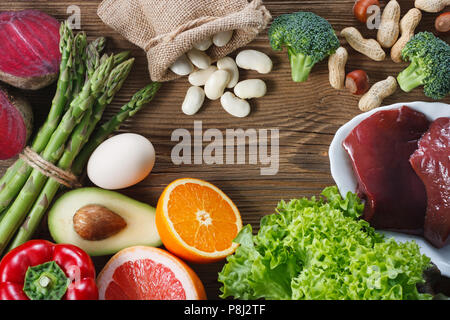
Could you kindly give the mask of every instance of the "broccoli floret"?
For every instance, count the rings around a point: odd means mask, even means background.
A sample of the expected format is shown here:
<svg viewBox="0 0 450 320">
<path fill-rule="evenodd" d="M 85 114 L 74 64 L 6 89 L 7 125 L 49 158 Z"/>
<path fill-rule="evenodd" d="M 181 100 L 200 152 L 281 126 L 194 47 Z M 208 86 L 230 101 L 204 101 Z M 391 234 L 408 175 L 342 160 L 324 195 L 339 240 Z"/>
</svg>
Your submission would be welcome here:
<svg viewBox="0 0 450 320">
<path fill-rule="evenodd" d="M 408 92 L 417 87 L 423 85 L 425 95 L 436 100 L 444 98 L 450 91 L 450 46 L 442 40 L 436 37 L 431 32 L 420 32 L 410 39 L 402 51 L 402 56 L 403 60 L 411 62 L 409 66 L 398 75 L 397 79 L 400 86 L 403 91 Z"/>
<path fill-rule="evenodd" d="M 274 20 L 269 30 L 269 38 L 271 47 L 275 50 L 282 50 L 283 46 L 287 47 L 292 73 L 292 77 L 293 81 L 298 82 L 306 81 L 313 66 L 335 52 L 340 45 L 340 43 L 332 27 L 328 21 L 321 17 L 311 12 L 298 12 L 290 14 L 285 14 L 278 17 Z"/>
</svg>

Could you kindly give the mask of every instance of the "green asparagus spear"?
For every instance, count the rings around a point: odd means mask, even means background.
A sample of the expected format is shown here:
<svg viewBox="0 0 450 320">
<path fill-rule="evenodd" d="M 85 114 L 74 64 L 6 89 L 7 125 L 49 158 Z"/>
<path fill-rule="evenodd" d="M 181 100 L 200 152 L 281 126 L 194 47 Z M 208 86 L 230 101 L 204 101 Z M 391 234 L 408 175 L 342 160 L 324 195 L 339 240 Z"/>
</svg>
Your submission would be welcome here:
<svg viewBox="0 0 450 320">
<path fill-rule="evenodd" d="M 73 137 L 70 141 L 70 148 L 66 149 L 58 164 L 59 167 L 65 170 L 69 169 L 76 156 L 87 141 L 98 123 L 101 119 L 106 106 L 110 104 L 116 94 L 121 88 L 124 82 L 128 76 L 134 61 L 134 59 L 130 59 L 115 67 L 111 72 L 106 83 L 105 89 L 100 97 L 98 97 L 94 105 L 92 115 L 88 121 L 80 123 L 74 131 Z"/>
<path fill-rule="evenodd" d="M 61 122 L 51 137 L 41 156 L 49 162 L 54 163 L 61 157 L 65 144 L 75 127 L 82 119 L 86 111 L 93 106 L 95 99 L 103 90 L 113 65 L 113 56 L 104 62 L 94 73 L 91 79 L 85 83 L 81 92 L 71 103 L 69 109 L 61 120 Z M 0 223 L 0 254 L 4 251 L 5 247 L 24 219 L 27 213 L 40 193 L 44 184 L 47 180 L 46 176 L 38 170 L 32 170 L 25 184 L 12 205 L 5 215 Z"/>
<path fill-rule="evenodd" d="M 48 179 L 46 183 L 25 221 L 8 247 L 8 251 L 28 241 L 34 233 L 47 209 L 59 189 L 59 183 L 52 179 Z M 84 118 L 73 132 L 70 142 L 67 147 L 64 154 L 58 162 L 58 167 L 65 170 L 69 169 L 73 161 L 80 151 L 82 147 L 89 139 L 95 125 L 92 128 L 92 124 L 97 122 L 101 119 L 101 115 L 106 105 L 102 105 L 98 102 L 94 109 L 94 115 L 87 120 Z M 116 92 L 120 90 L 124 80 L 128 75 L 134 59 L 130 59 L 116 67 L 111 73 L 106 86 L 108 94 L 108 99 L 102 100 L 102 103 L 110 103 Z M 146 99 L 149 99 L 148 95 L 154 94 L 147 90 L 135 95 L 132 99 L 136 100 L 136 108 L 141 108 Z"/>
<path fill-rule="evenodd" d="M 75 36 L 74 41 L 75 44 L 73 52 L 74 61 L 74 65 L 72 79 L 72 97 L 75 97 L 80 91 L 85 81 L 86 67 L 85 63 L 86 59 L 86 55 L 87 39 L 85 32 L 80 32 Z"/>
<path fill-rule="evenodd" d="M 72 166 L 72 171 L 75 175 L 79 175 L 83 172 L 84 168 L 88 161 L 91 154 L 109 135 L 118 129 L 123 122 L 136 113 L 146 104 L 152 100 L 161 86 L 161 84 L 157 82 L 153 82 L 142 89 L 135 94 L 128 103 L 123 106 L 118 114 L 95 130 L 88 142 L 77 157 Z"/>
<path fill-rule="evenodd" d="M 99 65 L 100 63 L 100 55 L 103 50 L 104 50 L 106 42 L 106 39 L 103 37 L 99 37 L 93 41 L 87 46 L 86 51 L 86 62 L 85 64 L 87 72 L 87 77 L 91 77 L 94 72 Z"/>
<path fill-rule="evenodd" d="M 57 88 L 47 120 L 37 134 L 31 147 L 36 152 L 40 153 L 46 146 L 51 136 L 59 123 L 66 105 L 71 96 L 71 80 L 73 65 L 73 53 L 72 49 L 74 45 L 74 37 L 72 32 L 67 23 L 63 22 L 60 28 L 60 50 L 62 56 L 60 66 L 60 72 L 57 84 Z M 0 180 L 0 186 L 4 186 L 0 190 L 0 213 L 2 213 L 8 205 L 15 197 L 18 191 L 22 188 L 28 177 L 25 172 L 29 172 L 29 167 L 20 158 L 14 164 Z"/>
<path fill-rule="evenodd" d="M 44 149 L 50 139 L 51 136 L 57 127 L 63 114 L 63 111 L 67 103 L 72 96 L 70 88 L 73 65 L 73 55 L 74 37 L 70 28 L 66 22 L 61 23 L 61 34 L 60 49 L 62 53 L 62 59 L 60 67 L 60 73 L 56 93 L 47 119 L 37 135 L 32 145 L 33 150 L 39 153 Z"/>
<path fill-rule="evenodd" d="M 126 60 L 127 60 L 130 55 L 130 51 L 124 51 L 114 55 L 114 65 L 116 66 L 120 64 Z"/>
</svg>

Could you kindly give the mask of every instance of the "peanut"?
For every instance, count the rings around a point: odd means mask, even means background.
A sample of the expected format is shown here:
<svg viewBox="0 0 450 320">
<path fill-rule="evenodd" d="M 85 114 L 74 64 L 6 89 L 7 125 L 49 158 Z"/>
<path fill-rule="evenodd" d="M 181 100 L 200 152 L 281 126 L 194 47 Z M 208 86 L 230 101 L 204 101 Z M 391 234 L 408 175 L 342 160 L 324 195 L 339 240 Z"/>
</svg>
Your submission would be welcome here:
<svg viewBox="0 0 450 320">
<path fill-rule="evenodd" d="M 416 8 L 411 8 L 400 21 L 400 28 L 401 36 L 395 44 L 391 49 L 391 57 L 394 62 L 398 63 L 402 62 L 401 53 L 403 49 L 409 40 L 413 37 L 415 30 L 422 18 L 422 14 L 420 10 Z"/>
<path fill-rule="evenodd" d="M 336 89 L 340 90 L 344 88 L 345 80 L 345 66 L 348 59 L 348 54 L 347 50 L 343 47 L 339 47 L 334 54 L 330 56 L 328 61 L 329 73 L 329 80 L 332 87 Z"/>
<path fill-rule="evenodd" d="M 365 39 L 357 29 L 353 27 L 348 27 L 341 30 L 341 35 L 345 38 L 352 48 L 359 52 L 376 61 L 383 61 L 386 55 L 384 51 L 376 40 L 372 39 Z"/>
<path fill-rule="evenodd" d="M 400 12 L 401 14 L 400 6 L 396 0 L 390 0 L 387 4 L 382 14 L 381 18 L 381 22 L 378 30 L 377 37 L 378 42 L 380 43 L 382 47 L 389 48 L 393 46 L 397 40 L 399 34 L 399 30 Z"/>
<path fill-rule="evenodd" d="M 445 7 L 450 5 L 450 0 L 415 0 L 415 7 L 423 11 L 431 13 L 435 13 L 443 10 Z"/>
<path fill-rule="evenodd" d="M 391 95 L 396 91 L 397 87 L 397 82 L 395 78 L 390 75 L 387 79 L 380 81 L 376 83 L 371 87 L 367 93 L 362 96 L 359 102 L 359 109 L 365 112 L 381 106 L 383 100 L 387 97 Z"/>
</svg>

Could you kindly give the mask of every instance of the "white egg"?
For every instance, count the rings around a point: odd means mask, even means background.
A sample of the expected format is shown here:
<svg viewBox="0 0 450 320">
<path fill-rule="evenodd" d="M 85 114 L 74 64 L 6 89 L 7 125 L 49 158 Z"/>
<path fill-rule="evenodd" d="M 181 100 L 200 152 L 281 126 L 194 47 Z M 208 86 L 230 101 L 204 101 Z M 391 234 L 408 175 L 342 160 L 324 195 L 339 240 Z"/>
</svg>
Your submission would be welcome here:
<svg viewBox="0 0 450 320">
<path fill-rule="evenodd" d="M 112 190 L 125 188 L 137 184 L 148 176 L 153 168 L 155 161 L 155 151 L 151 142 L 146 138 L 138 134 L 126 133 L 112 137 L 100 144 L 90 157 L 87 167 L 87 173 L 90 180 L 100 188 Z"/>
</svg>

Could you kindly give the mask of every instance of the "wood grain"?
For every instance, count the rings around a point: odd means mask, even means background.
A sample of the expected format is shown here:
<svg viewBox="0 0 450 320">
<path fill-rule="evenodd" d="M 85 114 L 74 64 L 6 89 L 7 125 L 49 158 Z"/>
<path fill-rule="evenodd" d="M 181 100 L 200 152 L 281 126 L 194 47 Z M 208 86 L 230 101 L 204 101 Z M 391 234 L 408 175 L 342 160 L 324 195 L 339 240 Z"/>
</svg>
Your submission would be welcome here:
<svg viewBox="0 0 450 320">
<path fill-rule="evenodd" d="M 335 132 L 342 125 L 360 112 L 357 106 L 358 99 L 345 91 L 336 91 L 329 86 L 327 63 L 323 61 L 315 66 L 309 80 L 304 83 L 291 82 L 290 69 L 286 52 L 274 52 L 270 48 L 265 30 L 248 47 L 266 52 L 274 60 L 274 71 L 268 75 L 261 76 L 251 72 L 242 72 L 241 80 L 256 77 L 261 78 L 268 83 L 268 94 L 263 98 L 251 102 L 252 112 L 248 118 L 242 119 L 233 118 L 223 111 L 218 101 L 207 101 L 200 112 L 192 118 L 181 113 L 181 104 L 189 84 L 185 78 L 165 83 L 155 100 L 121 128 L 120 132 L 136 132 L 149 138 L 155 146 L 157 157 L 156 165 L 150 177 L 141 183 L 121 192 L 138 200 L 154 205 L 165 186 L 175 179 L 182 177 L 192 177 L 204 179 L 215 184 L 231 197 L 241 211 L 244 223 L 251 223 L 257 230 L 260 217 L 273 212 L 280 199 L 317 195 L 325 187 L 334 183 L 329 171 L 328 148 Z M 227 129 L 263 129 L 278 128 L 280 133 L 280 161 L 279 174 L 272 176 L 260 176 L 260 165 L 174 165 L 171 160 L 171 151 L 176 143 L 171 141 L 171 133 L 178 128 L 185 128 L 192 132 L 194 120 L 201 120 L 204 128 L 217 128 L 223 132 Z M 106 120 L 119 109 L 135 91 L 144 86 L 149 80 L 144 53 L 101 22 L 95 12 L 100 1 L 89 0 L 79 1 L 0 1 L 0 10 L 38 9 L 46 12 L 61 20 L 67 18 L 67 6 L 74 4 L 81 8 L 82 27 L 91 39 L 101 35 L 109 38 L 108 51 L 131 50 L 136 62 L 133 71 L 124 87 L 105 114 Z M 355 26 L 367 37 L 375 37 L 376 33 L 357 22 L 352 13 L 353 0 L 310 0 L 288 1 L 263 1 L 274 17 L 286 13 L 302 10 L 312 11 L 329 20 L 337 32 L 347 26 Z M 383 62 L 374 62 L 345 45 L 350 53 L 347 72 L 357 69 L 364 69 L 368 74 L 372 83 L 396 74 L 406 67 L 407 63 L 395 64 L 388 58 Z M 209 298 L 218 299 L 220 285 L 217 281 L 217 272 L 223 267 L 223 262 L 209 265 L 193 266 L 203 281 Z M 51 87 L 35 92 L 22 92 L 32 101 L 36 117 L 36 127 L 40 126 L 46 116 L 55 87 Z M 399 91 L 384 101 L 385 105 L 400 102 L 431 101 L 423 95 L 422 89 L 416 89 L 408 94 Z M 434 31 L 435 14 L 424 13 L 423 19 L 418 29 Z M 412 0 L 399 0 L 404 15 L 412 6 Z M 1 174 L 13 161 L 2 161 L 0 165 Z M 109 257 L 95 259 L 99 270 Z M 48 237 L 44 221 L 43 227 L 37 237 Z M 450 104 L 450 97 L 442 101 Z M 442 37 L 449 42 L 449 35 Z"/>
</svg>

